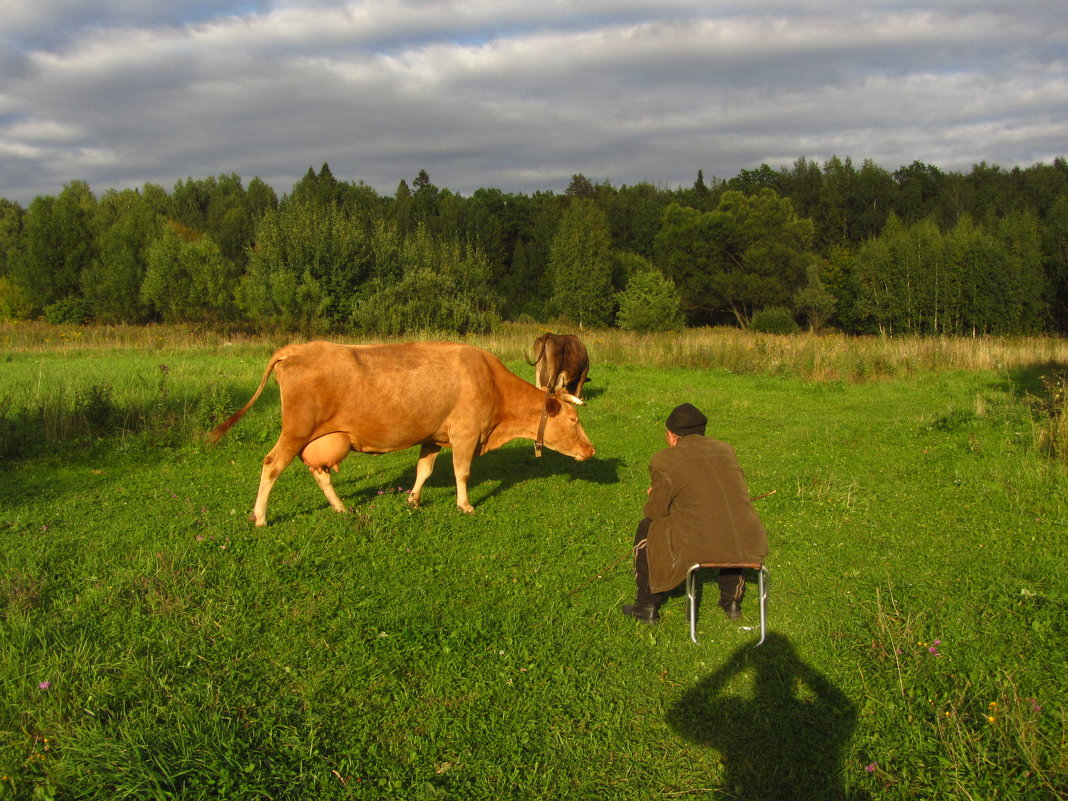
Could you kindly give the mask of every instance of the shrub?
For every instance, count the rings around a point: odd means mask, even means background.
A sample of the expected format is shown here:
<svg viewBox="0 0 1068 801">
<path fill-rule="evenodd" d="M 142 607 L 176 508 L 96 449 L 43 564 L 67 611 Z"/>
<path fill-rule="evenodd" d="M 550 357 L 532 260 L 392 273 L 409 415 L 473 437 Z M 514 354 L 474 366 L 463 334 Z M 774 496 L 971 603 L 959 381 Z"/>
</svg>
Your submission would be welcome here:
<svg viewBox="0 0 1068 801">
<path fill-rule="evenodd" d="M 801 331 L 790 310 L 780 306 L 771 306 L 760 310 L 754 314 L 749 326 L 750 330 L 760 333 L 775 334 L 792 334 Z"/>
<path fill-rule="evenodd" d="M 21 288 L 8 278 L 0 276 L 0 320 L 21 319 L 28 319 L 32 314 L 32 303 Z"/>
<path fill-rule="evenodd" d="M 68 324 L 76 324 L 80 325 L 88 323 L 93 318 L 89 303 L 82 298 L 75 296 L 68 296 L 46 307 L 44 311 L 45 317 L 48 322 L 55 325 Z"/>
</svg>

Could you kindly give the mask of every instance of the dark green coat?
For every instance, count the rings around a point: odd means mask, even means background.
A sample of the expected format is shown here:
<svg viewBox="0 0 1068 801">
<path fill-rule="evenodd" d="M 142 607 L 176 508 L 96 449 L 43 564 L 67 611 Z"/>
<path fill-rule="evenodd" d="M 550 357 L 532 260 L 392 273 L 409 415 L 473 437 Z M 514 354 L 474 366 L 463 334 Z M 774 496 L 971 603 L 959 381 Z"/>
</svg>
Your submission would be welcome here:
<svg viewBox="0 0 1068 801">
<path fill-rule="evenodd" d="M 649 465 L 651 488 L 643 514 L 652 520 L 647 539 L 650 590 L 655 593 L 669 591 L 683 582 L 690 567 L 695 563 L 762 564 L 769 550 L 766 531 L 753 505 L 743 474 L 732 447 L 727 444 L 696 434 L 681 437 L 675 447 L 666 448 L 654 454 Z"/>
</svg>

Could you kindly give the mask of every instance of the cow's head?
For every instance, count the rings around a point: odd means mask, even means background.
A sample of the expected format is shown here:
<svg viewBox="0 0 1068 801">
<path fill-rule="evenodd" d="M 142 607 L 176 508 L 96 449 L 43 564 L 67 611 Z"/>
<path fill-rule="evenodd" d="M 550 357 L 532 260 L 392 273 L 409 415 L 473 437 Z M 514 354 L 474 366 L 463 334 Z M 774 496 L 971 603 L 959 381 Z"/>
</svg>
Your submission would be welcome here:
<svg viewBox="0 0 1068 801">
<path fill-rule="evenodd" d="M 585 433 L 579 421 L 575 407 L 586 405 L 582 400 L 564 391 L 560 391 L 546 396 L 539 433 L 535 446 L 535 454 L 540 456 L 540 447 L 542 443 L 551 449 L 580 461 L 590 458 L 595 454 L 594 446 Z"/>
</svg>

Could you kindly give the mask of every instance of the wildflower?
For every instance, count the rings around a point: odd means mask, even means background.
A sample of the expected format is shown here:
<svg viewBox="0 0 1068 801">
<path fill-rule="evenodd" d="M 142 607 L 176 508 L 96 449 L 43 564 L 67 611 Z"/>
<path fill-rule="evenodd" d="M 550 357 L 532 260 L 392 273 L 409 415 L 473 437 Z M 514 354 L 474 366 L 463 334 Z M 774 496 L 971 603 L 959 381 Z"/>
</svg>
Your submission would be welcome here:
<svg viewBox="0 0 1068 801">
<path fill-rule="evenodd" d="M 990 701 L 987 708 L 992 710 L 994 709 L 998 706 L 998 702 L 996 701 Z"/>
<path fill-rule="evenodd" d="M 939 652 L 935 645 L 932 645 L 927 649 L 930 654 L 937 656 L 939 655 Z"/>
<path fill-rule="evenodd" d="M 48 690 L 51 686 L 51 682 L 46 680 L 39 682 L 38 688 L 42 690 Z"/>
<path fill-rule="evenodd" d="M 877 770 L 878 766 L 876 762 L 872 762 L 865 767 L 865 770 L 869 773 L 873 773 Z"/>
<path fill-rule="evenodd" d="M 996 716 L 992 715 L 987 715 L 986 718 L 989 723 L 994 723 L 996 720 Z"/>
<path fill-rule="evenodd" d="M 1029 701 L 1033 709 L 1036 713 L 1040 713 L 1042 708 L 1037 702 L 1036 698 L 1028 698 L 1027 700 Z"/>
</svg>

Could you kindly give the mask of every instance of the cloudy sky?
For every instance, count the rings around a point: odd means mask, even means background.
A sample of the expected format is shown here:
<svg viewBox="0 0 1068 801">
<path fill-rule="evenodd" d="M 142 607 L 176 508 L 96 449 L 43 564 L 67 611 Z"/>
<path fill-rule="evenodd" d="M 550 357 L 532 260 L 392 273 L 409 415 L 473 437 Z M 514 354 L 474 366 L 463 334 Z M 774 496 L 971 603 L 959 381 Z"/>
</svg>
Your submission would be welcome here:
<svg viewBox="0 0 1068 801">
<path fill-rule="evenodd" d="M 338 179 L 365 182 L 386 195 L 425 168 L 436 186 L 465 194 L 484 186 L 511 192 L 564 191 L 574 173 L 618 186 L 645 181 L 669 187 L 692 184 L 700 168 L 707 179 L 732 177 L 742 168 L 789 165 L 802 156 L 821 162 L 835 154 L 893 169 L 917 160 L 964 172 L 980 160 L 1005 167 L 1026 166 L 1068 154 L 1068 4 L 1062 0 L 928 0 L 446 0 L 3 0 L 0 16 L 0 196 L 26 205 L 37 195 L 56 194 L 72 179 L 86 180 L 96 194 L 153 182 L 171 190 L 178 179 L 236 173 L 247 182 L 258 175 L 283 195 L 308 170 L 327 162 Z"/>
</svg>

